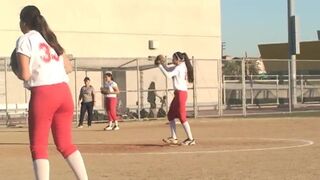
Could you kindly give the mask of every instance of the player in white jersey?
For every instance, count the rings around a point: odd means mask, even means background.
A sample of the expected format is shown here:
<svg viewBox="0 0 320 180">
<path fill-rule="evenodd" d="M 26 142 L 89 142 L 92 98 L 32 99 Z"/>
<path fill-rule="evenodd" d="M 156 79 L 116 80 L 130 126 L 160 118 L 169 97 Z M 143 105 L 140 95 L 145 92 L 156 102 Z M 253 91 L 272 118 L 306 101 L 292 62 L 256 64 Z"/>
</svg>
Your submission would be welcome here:
<svg viewBox="0 0 320 180">
<path fill-rule="evenodd" d="M 106 111 L 108 115 L 109 123 L 104 129 L 104 130 L 108 131 L 113 130 L 117 130 L 121 129 L 119 127 L 117 115 L 117 95 L 120 92 L 117 84 L 114 80 L 113 82 L 113 77 L 111 72 L 106 72 L 104 75 L 104 87 L 101 88 L 101 93 L 104 94 L 105 98 L 105 105 Z"/>
<path fill-rule="evenodd" d="M 21 30 L 24 34 L 18 39 L 16 47 L 16 56 L 18 64 L 18 78 L 24 81 L 29 90 L 30 88 L 31 94 L 29 105 L 28 124 L 29 129 L 30 147 L 33 163 L 35 175 L 37 180 L 49 180 L 48 137 L 51 128 L 53 138 L 58 150 L 66 160 L 79 180 L 88 180 L 85 166 L 81 155 L 77 148 L 72 142 L 71 132 L 74 106 L 70 90 L 68 84 L 68 78 L 67 73 L 72 72 L 72 67 L 70 61 L 64 53 L 64 49 L 59 44 L 55 35 L 49 28 L 45 19 L 41 14 L 38 8 L 34 6 L 26 6 L 21 10 L 20 17 L 20 26 Z"/>
<path fill-rule="evenodd" d="M 164 74 L 169 78 L 172 78 L 173 82 L 174 92 L 174 98 L 171 103 L 169 111 L 167 115 L 169 121 L 170 127 L 171 136 L 168 138 L 162 140 L 166 143 L 173 144 L 178 144 L 178 141 L 176 131 L 176 127 L 175 118 L 179 118 L 180 121 L 183 126 L 188 138 L 181 143 L 187 145 L 194 145 L 195 141 L 192 135 L 191 129 L 186 117 L 186 104 L 187 98 L 188 82 L 193 83 L 193 69 L 189 58 L 186 53 L 177 52 L 173 54 L 172 61 L 174 67 L 167 67 L 163 64 L 159 64 L 159 67 Z"/>
</svg>

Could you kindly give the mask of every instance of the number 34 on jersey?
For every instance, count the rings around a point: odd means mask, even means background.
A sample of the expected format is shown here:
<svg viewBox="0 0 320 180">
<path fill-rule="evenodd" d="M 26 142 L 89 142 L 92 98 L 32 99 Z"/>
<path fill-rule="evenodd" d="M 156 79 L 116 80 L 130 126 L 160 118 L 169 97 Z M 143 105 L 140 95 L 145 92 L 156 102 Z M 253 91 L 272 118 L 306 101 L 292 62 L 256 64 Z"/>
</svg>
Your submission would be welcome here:
<svg viewBox="0 0 320 180">
<path fill-rule="evenodd" d="M 42 53 L 41 59 L 45 62 L 48 63 L 52 60 L 59 61 L 59 57 L 58 56 L 47 43 L 40 43 L 39 46 L 40 53 L 41 51 Z"/>
</svg>

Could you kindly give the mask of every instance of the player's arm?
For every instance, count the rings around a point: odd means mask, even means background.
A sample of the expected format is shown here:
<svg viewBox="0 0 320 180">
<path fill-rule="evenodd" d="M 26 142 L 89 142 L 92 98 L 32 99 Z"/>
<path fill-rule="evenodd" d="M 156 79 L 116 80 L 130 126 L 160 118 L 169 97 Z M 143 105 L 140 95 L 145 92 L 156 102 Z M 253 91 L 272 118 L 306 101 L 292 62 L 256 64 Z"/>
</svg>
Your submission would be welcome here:
<svg viewBox="0 0 320 180">
<path fill-rule="evenodd" d="M 93 106 L 95 103 L 95 92 L 93 87 L 92 89 L 92 98 Z"/>
<path fill-rule="evenodd" d="M 171 71 L 167 65 L 165 64 L 161 64 L 162 67 L 167 71 Z"/>
<path fill-rule="evenodd" d="M 78 99 L 78 104 L 80 104 L 83 96 L 83 92 L 81 87 Z"/>
<path fill-rule="evenodd" d="M 114 91 L 115 92 L 111 92 L 108 94 L 119 94 L 120 92 L 119 88 L 117 87 L 119 86 L 115 86 L 113 87 L 112 87 Z"/>
<path fill-rule="evenodd" d="M 159 67 L 162 72 L 169 78 L 171 78 L 177 75 L 178 75 L 178 71 L 177 68 L 176 68 L 171 71 L 169 71 L 163 67 L 164 66 L 160 64 Z"/>
<path fill-rule="evenodd" d="M 67 74 L 71 73 L 73 70 L 72 64 L 71 63 L 69 58 L 65 53 L 61 56 L 63 56 L 64 66 L 65 70 Z"/>
<path fill-rule="evenodd" d="M 28 81 L 31 77 L 31 74 L 29 68 L 29 64 L 30 58 L 27 56 L 23 54 L 19 53 L 17 53 L 16 56 L 17 56 L 18 70 L 18 78 L 24 81 Z"/>
</svg>

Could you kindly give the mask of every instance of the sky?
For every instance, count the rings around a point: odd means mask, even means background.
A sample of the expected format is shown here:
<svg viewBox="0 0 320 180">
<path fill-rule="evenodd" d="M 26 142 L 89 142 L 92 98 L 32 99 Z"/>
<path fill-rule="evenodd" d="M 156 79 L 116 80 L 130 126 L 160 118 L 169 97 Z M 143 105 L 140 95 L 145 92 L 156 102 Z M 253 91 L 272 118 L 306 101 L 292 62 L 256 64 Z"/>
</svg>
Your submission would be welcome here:
<svg viewBox="0 0 320 180">
<path fill-rule="evenodd" d="M 245 52 L 249 57 L 260 56 L 257 44 L 282 43 L 288 41 L 287 4 L 287 0 L 221 0 L 222 40 L 225 44 L 224 55 L 237 56 L 245 56 Z M 293 0 L 295 3 L 295 13 L 299 20 L 299 39 L 302 41 L 308 41 L 317 40 L 317 30 L 320 30 L 320 0 Z"/>
</svg>

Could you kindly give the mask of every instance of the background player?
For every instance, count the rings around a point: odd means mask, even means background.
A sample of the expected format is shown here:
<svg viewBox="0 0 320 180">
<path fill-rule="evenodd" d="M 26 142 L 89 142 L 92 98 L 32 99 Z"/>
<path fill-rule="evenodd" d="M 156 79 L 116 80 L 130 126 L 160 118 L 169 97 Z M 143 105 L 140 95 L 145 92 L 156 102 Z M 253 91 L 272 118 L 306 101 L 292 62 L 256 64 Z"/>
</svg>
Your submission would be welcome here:
<svg viewBox="0 0 320 180">
<path fill-rule="evenodd" d="M 101 93 L 105 95 L 105 105 L 108 116 L 109 121 L 109 125 L 104 128 L 104 130 L 110 131 L 111 130 L 117 130 L 121 129 L 119 127 L 117 115 L 117 93 L 118 95 L 120 91 L 119 90 L 117 83 L 113 81 L 112 73 L 110 72 L 106 72 L 104 75 L 104 86 L 105 87 L 101 88 Z"/>
</svg>

